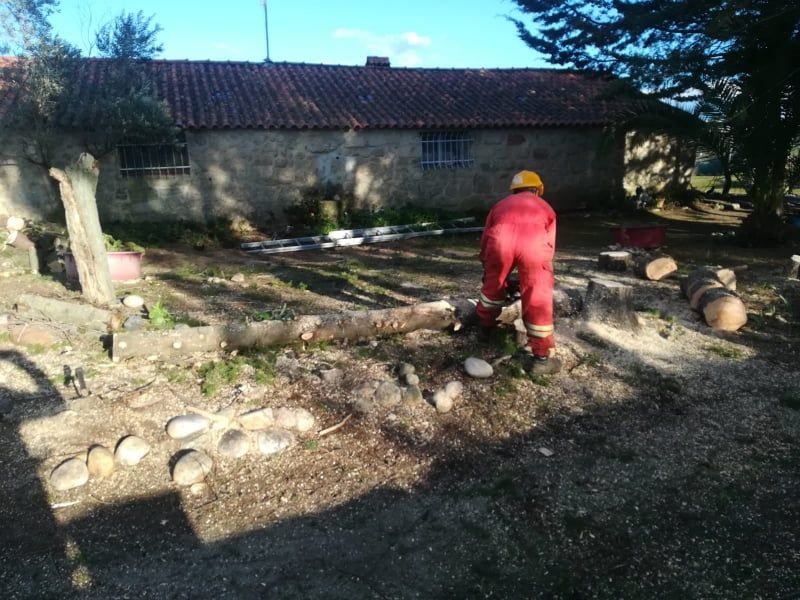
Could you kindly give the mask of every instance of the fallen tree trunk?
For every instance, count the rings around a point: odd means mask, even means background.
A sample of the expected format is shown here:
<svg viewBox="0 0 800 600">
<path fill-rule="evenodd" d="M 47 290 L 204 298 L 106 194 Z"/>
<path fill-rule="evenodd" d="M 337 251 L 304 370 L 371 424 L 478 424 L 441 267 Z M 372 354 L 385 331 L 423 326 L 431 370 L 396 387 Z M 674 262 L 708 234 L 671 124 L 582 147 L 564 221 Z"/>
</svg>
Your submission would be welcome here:
<svg viewBox="0 0 800 600">
<path fill-rule="evenodd" d="M 423 329 L 438 330 L 453 327 L 457 329 L 477 322 L 475 310 L 477 302 L 467 299 L 455 299 L 425 303 L 403 307 L 368 311 L 349 311 L 335 314 L 302 316 L 290 321 L 273 321 L 184 328 L 162 332 L 145 331 L 113 334 L 111 356 L 114 361 L 132 357 L 165 357 L 228 349 L 262 348 L 301 342 L 315 342 L 331 340 L 362 340 Z M 582 300 L 577 292 L 558 289 L 554 293 L 554 314 L 559 317 L 573 316 L 580 311 Z M 503 308 L 499 323 L 513 323 L 520 315 L 520 301 Z"/>
<path fill-rule="evenodd" d="M 18 312 L 31 312 L 50 321 L 69 324 L 92 331 L 107 333 L 119 328 L 123 318 L 121 313 L 97 308 L 92 306 L 43 297 L 30 294 L 23 294 L 18 297 L 16 304 Z"/>
<path fill-rule="evenodd" d="M 65 210 L 66 221 L 70 239 L 70 249 L 74 256 L 83 295 L 89 302 L 99 305 L 110 305 L 116 300 L 108 263 L 95 195 L 99 173 L 97 162 L 90 154 L 82 153 L 74 166 L 68 167 L 64 170 L 50 168 L 49 175 L 59 182 L 60 193 Z"/>
<path fill-rule="evenodd" d="M 644 255 L 636 259 L 634 270 L 639 277 L 653 281 L 660 281 L 677 271 L 678 267 L 676 262 L 672 257 L 664 255 L 660 256 L 650 256 Z"/>
<path fill-rule="evenodd" d="M 736 293 L 723 287 L 710 289 L 700 298 L 698 309 L 703 315 L 708 325 L 716 330 L 727 331 L 736 331 L 747 323 L 747 314 L 745 305 Z"/>
</svg>

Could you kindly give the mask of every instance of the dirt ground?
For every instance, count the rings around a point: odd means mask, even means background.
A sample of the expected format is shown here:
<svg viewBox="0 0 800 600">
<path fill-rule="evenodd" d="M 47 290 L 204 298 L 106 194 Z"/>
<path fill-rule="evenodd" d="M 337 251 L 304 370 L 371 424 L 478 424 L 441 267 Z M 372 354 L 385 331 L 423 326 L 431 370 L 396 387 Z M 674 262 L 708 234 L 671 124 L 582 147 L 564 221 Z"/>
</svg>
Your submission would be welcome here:
<svg viewBox="0 0 800 600">
<path fill-rule="evenodd" d="M 372 342 L 315 344 L 235 357 L 225 353 L 191 356 L 177 362 L 137 359 L 112 363 L 98 338 L 62 329 L 63 342 L 54 348 L 22 348 L 0 337 L 0 583 L 4 598 L 513 598 L 800 598 L 800 406 L 798 282 L 785 279 L 783 270 L 798 246 L 767 250 L 737 248 L 715 233 L 729 231 L 741 215 L 710 210 L 671 210 L 652 217 L 668 224 L 668 252 L 678 260 L 683 275 L 697 265 L 716 264 L 734 268 L 749 314 L 749 324 L 737 334 L 715 335 L 686 304 L 677 277 L 660 283 L 640 281 L 628 273 L 603 275 L 634 286 L 641 331 L 633 333 L 571 318 L 556 322 L 562 374 L 531 379 L 505 360 L 489 380 L 470 379 L 460 367 L 468 355 L 494 360 L 509 352 L 512 336 L 481 344 L 473 333 L 422 331 Z M 144 280 L 117 290 L 141 294 L 150 305 L 160 299 L 177 321 L 194 325 L 397 306 L 446 297 L 475 297 L 480 281 L 477 235 L 422 239 L 341 250 L 252 257 L 233 249 L 152 248 L 145 257 Z M 190 406 L 207 410 L 304 407 L 314 415 L 317 425 L 288 450 L 269 458 L 254 451 L 240 459 L 216 459 L 205 485 L 182 489 L 170 481 L 170 467 L 182 445 L 165 435 L 165 422 Z M 462 381 L 465 391 L 449 414 L 421 402 L 352 417 L 339 431 L 319 438 L 316 433 L 352 414 L 351 392 L 366 381 L 398 381 L 395 368 L 403 361 L 414 364 L 426 396 L 451 380 Z M 128 433 L 144 437 L 153 448 L 141 463 L 67 492 L 55 492 L 48 480 L 54 466 L 98 443 L 111 447 Z M 561 219 L 555 273 L 560 284 L 581 288 L 596 272 L 596 255 L 611 243 L 609 217 L 572 214 Z M 0 281 L 0 312 L 10 312 L 17 295 L 26 291 L 69 299 L 78 295 L 53 278 L 19 275 Z M 81 397 L 65 377 L 65 369 L 83 368 L 90 395 Z M 319 374 L 336 366 L 342 379 L 326 382 Z M 218 431 L 196 441 L 197 448 L 213 445 Z M 232 365 L 230 380 L 209 381 Z M 243 284 L 229 282 L 237 272 L 245 275 Z"/>
</svg>

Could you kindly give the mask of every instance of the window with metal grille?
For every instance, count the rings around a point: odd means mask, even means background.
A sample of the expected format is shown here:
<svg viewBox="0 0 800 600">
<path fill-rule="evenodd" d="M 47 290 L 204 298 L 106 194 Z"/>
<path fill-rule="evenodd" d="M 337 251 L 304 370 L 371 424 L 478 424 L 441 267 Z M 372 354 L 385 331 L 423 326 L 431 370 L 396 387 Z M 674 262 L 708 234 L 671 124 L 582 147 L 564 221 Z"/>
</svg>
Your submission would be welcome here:
<svg viewBox="0 0 800 600">
<path fill-rule="evenodd" d="M 421 164 L 423 169 L 464 168 L 473 164 L 472 152 L 472 139 L 466 132 L 460 131 L 453 132 L 425 132 L 421 134 L 422 155 Z"/>
<path fill-rule="evenodd" d="M 117 146 L 121 176 L 126 178 L 131 177 L 151 177 L 162 178 L 190 174 L 190 167 L 188 150 L 185 138 L 173 144 L 125 144 Z"/>
</svg>

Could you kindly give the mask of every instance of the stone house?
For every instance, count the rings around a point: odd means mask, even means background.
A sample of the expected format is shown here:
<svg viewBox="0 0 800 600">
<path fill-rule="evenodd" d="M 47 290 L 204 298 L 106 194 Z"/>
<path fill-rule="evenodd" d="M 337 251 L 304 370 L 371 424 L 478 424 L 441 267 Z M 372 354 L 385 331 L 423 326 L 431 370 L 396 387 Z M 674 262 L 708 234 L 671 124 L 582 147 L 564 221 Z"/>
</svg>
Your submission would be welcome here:
<svg viewBox="0 0 800 600">
<path fill-rule="evenodd" d="M 635 136 L 616 124 L 634 114 L 636 101 L 612 95 L 617 81 L 594 73 L 547 69 L 431 69 L 391 67 L 386 59 L 370 57 L 365 66 L 156 60 L 143 64 L 159 97 L 164 100 L 184 135 L 177 145 L 125 145 L 103 157 L 97 195 L 101 219 L 119 221 L 205 220 L 211 217 L 242 215 L 262 224 L 282 221 L 285 207 L 297 201 L 307 187 L 334 183 L 353 196 L 358 207 L 412 204 L 455 210 L 486 208 L 505 194 L 512 174 L 521 169 L 537 169 L 546 184 L 546 198 L 560 211 L 620 198 L 640 184 L 656 192 L 668 184 L 685 184 L 691 167 L 679 145 L 663 136 Z M 44 170 L 20 158 L 24 133 L 5 126 L 0 132 L 4 157 L 0 169 L 0 212 L 35 218 L 57 213 L 61 208 Z M 63 129 L 53 163 L 60 167 L 73 161 L 82 150 L 86 117 L 81 111 L 102 88 L 112 62 L 89 58 L 80 71 L 82 79 L 58 120 Z M 13 92 L 0 89 L 0 117 L 14 110 Z"/>
</svg>

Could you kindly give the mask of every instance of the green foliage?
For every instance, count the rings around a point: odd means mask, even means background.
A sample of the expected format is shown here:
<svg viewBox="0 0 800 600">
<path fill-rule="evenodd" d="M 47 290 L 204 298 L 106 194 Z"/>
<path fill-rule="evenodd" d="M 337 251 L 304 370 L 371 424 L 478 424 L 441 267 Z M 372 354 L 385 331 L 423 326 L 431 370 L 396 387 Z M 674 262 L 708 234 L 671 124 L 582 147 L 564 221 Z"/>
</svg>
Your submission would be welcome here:
<svg viewBox="0 0 800 600">
<path fill-rule="evenodd" d="M 213 396 L 217 394 L 223 385 L 229 385 L 240 379 L 244 365 L 249 365 L 253 370 L 253 380 L 260 385 L 271 383 L 275 375 L 275 353 L 268 352 L 244 355 L 238 355 L 225 360 L 217 361 L 210 361 L 202 365 L 198 371 L 203 380 L 200 391 L 206 396 Z"/>
<path fill-rule="evenodd" d="M 514 0 L 521 10 L 531 17 L 537 30 L 533 34 L 521 20 L 514 20 L 521 39 L 556 65 L 609 72 L 627 79 L 653 97 L 694 105 L 694 123 L 659 103 L 642 103 L 640 114 L 663 118 L 663 125 L 679 123 L 685 134 L 693 131 L 696 141 L 719 158 L 728 177 L 735 174 L 747 185 L 755 207 L 740 232 L 748 239 L 763 242 L 782 237 L 780 218 L 788 181 L 792 179 L 790 157 L 800 134 L 800 75 L 795 58 L 800 48 L 797 25 L 800 21 L 800 4 L 775 1 L 743 2 L 736 0 L 698 0 L 615 2 L 596 0 L 566 0 L 558 3 L 544 0 Z"/>
<path fill-rule="evenodd" d="M 148 308 L 148 317 L 150 324 L 154 327 L 163 329 L 170 328 L 174 325 L 175 319 L 173 315 L 164 305 L 162 299 L 159 299 L 154 305 Z"/>
<path fill-rule="evenodd" d="M 123 11 L 116 17 L 102 26 L 96 34 L 96 44 L 101 55 L 107 58 L 132 60 L 130 59 L 150 59 L 162 52 L 163 46 L 157 42 L 157 36 L 163 29 L 157 24 L 151 24 L 152 17 L 145 17 L 142 11 L 135 13 L 127 13 Z"/>
<path fill-rule="evenodd" d="M 737 360 L 743 358 L 743 352 L 739 349 L 735 347 L 717 343 L 711 345 L 706 348 L 709 352 L 721 357 Z"/>
<path fill-rule="evenodd" d="M 172 244 L 182 244 L 198 249 L 237 245 L 239 240 L 231 230 L 231 220 L 220 218 L 211 220 L 205 223 L 193 223 L 180 221 L 139 223 L 117 222 L 104 223 L 104 230 L 117 238 L 128 240 L 147 247 L 154 247 Z"/>
<path fill-rule="evenodd" d="M 111 252 L 138 252 L 145 253 L 145 248 L 133 242 L 119 240 L 108 234 L 104 234 L 105 250 Z"/>
</svg>

